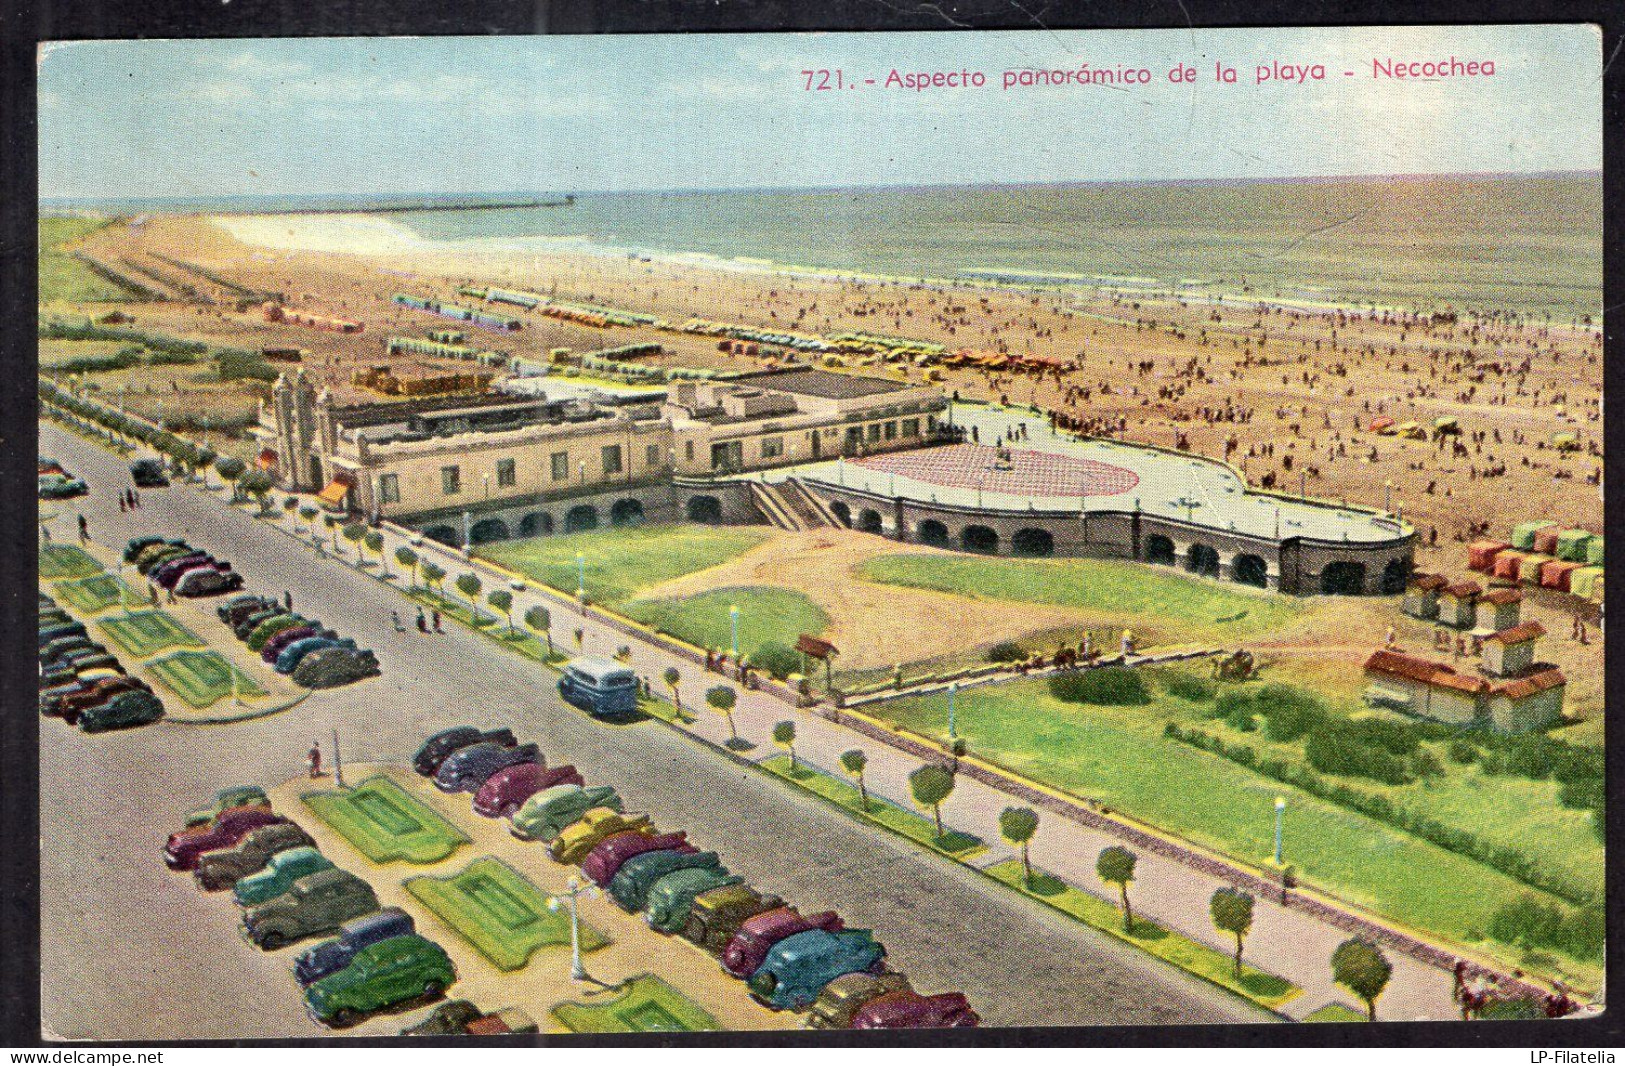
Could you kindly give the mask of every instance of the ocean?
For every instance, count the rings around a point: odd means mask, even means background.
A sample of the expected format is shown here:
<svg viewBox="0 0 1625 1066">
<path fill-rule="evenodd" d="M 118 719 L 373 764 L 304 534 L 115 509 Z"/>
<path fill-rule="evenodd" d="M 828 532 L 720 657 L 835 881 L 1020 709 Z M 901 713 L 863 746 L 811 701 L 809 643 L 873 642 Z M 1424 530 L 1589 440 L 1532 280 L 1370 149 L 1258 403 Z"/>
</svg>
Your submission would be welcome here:
<svg viewBox="0 0 1625 1066">
<path fill-rule="evenodd" d="M 907 278 L 966 279 L 1235 296 L 1306 304 L 1510 310 L 1562 320 L 1599 315 L 1602 304 L 1602 182 L 1598 174 L 1552 176 L 1384 178 L 788 191 L 734 191 L 581 195 L 572 208 L 397 213 L 392 220 L 429 241 L 514 240 L 652 255 L 696 254 L 758 267 L 803 268 Z"/>
</svg>

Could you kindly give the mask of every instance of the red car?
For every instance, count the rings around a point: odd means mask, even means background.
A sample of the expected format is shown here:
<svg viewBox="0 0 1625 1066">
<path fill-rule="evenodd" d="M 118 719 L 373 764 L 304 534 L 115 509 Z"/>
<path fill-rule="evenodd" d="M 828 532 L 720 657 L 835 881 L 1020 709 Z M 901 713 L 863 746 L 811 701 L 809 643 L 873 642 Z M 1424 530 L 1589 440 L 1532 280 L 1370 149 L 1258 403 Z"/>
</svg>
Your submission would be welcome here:
<svg viewBox="0 0 1625 1066">
<path fill-rule="evenodd" d="M 970 1007 L 963 993 L 953 992 L 927 996 L 911 990 L 883 994 L 867 1002 L 854 1014 L 851 1029 L 904 1029 L 977 1027 L 981 1017 Z"/>
<path fill-rule="evenodd" d="M 549 769 L 538 763 L 522 763 L 504 768 L 491 776 L 477 791 L 473 803 L 475 812 L 485 817 L 511 817 L 529 797 L 542 790 L 562 784 L 573 784 L 584 788 L 585 781 L 572 764 Z"/>
<path fill-rule="evenodd" d="M 165 861 L 170 868 L 178 870 L 192 870 L 204 852 L 234 846 L 245 835 L 253 829 L 286 821 L 272 812 L 266 804 L 233 808 L 221 813 L 212 823 L 174 834 L 169 837 L 165 851 Z"/>
<path fill-rule="evenodd" d="M 693 853 L 698 849 L 686 843 L 686 832 L 678 832 L 657 836 L 641 831 L 626 831 L 607 837 L 581 862 L 582 873 L 600 887 L 607 886 L 625 862 L 636 856 L 650 851 L 671 850 Z"/>
<path fill-rule="evenodd" d="M 724 950 L 721 962 L 725 971 L 736 977 L 748 978 L 759 969 L 774 945 L 789 936 L 818 929 L 833 933 L 845 929 L 843 920 L 833 911 L 822 912 L 805 918 L 794 907 L 782 907 L 752 917 L 746 920 Z"/>
<path fill-rule="evenodd" d="M 139 679 L 124 675 L 114 677 L 100 678 L 52 698 L 45 709 L 47 713 L 61 717 L 70 725 L 76 724 L 82 710 L 104 703 L 113 696 L 125 691 L 138 690 L 150 693 L 151 687 Z"/>
</svg>

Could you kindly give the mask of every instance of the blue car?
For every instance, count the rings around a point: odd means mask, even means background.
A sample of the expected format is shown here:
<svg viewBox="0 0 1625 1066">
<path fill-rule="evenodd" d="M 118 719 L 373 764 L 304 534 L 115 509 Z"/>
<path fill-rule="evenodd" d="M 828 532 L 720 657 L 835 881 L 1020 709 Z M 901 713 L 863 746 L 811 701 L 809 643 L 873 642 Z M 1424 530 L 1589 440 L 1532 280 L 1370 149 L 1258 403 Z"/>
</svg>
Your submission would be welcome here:
<svg viewBox="0 0 1625 1066">
<path fill-rule="evenodd" d="M 410 914 L 397 907 L 387 907 L 341 925 L 339 936 L 311 947 L 296 957 L 294 967 L 295 980 L 304 987 L 347 967 L 363 948 L 398 936 L 415 934 L 415 923 Z"/>
<path fill-rule="evenodd" d="M 879 972 L 886 951 L 869 930 L 847 930 L 836 933 L 815 929 L 785 937 L 771 948 L 762 964 L 747 981 L 751 996 L 764 1005 L 774 1009 L 803 1009 L 812 1005 L 826 985 L 837 977 L 862 971 Z"/>
<path fill-rule="evenodd" d="M 522 763 L 546 764 L 537 744 L 533 743 L 513 746 L 496 743 L 481 742 L 457 750 L 441 763 L 434 780 L 437 788 L 445 792 L 475 792 L 493 775 L 500 770 Z"/>
<path fill-rule="evenodd" d="M 307 654 L 324 648 L 341 647 L 352 649 L 356 647 L 354 639 L 341 639 L 313 636 L 295 642 L 284 648 L 278 656 L 274 668 L 278 673 L 291 674 Z"/>
</svg>

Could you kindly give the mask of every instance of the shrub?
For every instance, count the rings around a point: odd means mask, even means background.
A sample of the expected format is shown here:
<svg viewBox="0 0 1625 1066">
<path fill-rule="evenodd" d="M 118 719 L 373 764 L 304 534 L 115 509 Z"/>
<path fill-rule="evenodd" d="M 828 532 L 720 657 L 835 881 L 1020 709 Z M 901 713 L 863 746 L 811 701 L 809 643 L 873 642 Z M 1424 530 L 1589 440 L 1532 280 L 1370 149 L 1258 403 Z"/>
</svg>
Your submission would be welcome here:
<svg viewBox="0 0 1625 1066">
<path fill-rule="evenodd" d="M 1148 688 L 1142 676 L 1136 671 L 1120 667 L 1108 667 L 1099 669 L 1052 675 L 1048 683 L 1051 694 L 1056 698 L 1067 702 L 1103 705 L 1138 705 L 1148 703 L 1150 699 Z"/>
<path fill-rule="evenodd" d="M 1269 684 L 1260 689 L 1255 698 L 1258 709 L 1266 715 L 1265 734 L 1269 739 L 1281 742 L 1292 742 L 1323 727 L 1329 718 L 1320 701 L 1314 695 L 1287 685 Z"/>
<path fill-rule="evenodd" d="M 1479 757 L 1478 749 L 1468 741 L 1458 738 L 1450 743 L 1447 753 L 1451 761 L 1464 765 L 1473 763 Z"/>
<path fill-rule="evenodd" d="M 986 657 L 989 662 L 998 663 L 1005 663 L 1022 661 L 1028 658 L 1028 654 L 1022 646 L 1016 642 L 1006 641 L 993 645 L 988 651 Z"/>
<path fill-rule="evenodd" d="M 219 380 L 224 381 L 246 379 L 268 381 L 275 381 L 279 375 L 279 371 L 257 353 L 238 349 L 222 348 L 215 354 Z"/>
<path fill-rule="evenodd" d="M 800 654 L 785 644 L 777 642 L 767 642 L 757 648 L 750 656 L 751 664 L 764 671 L 776 679 L 781 680 L 800 669 L 801 661 Z"/>
<path fill-rule="evenodd" d="M 1161 685 L 1169 695 L 1194 702 L 1205 702 L 1214 699 L 1216 687 L 1212 681 L 1189 672 L 1176 670 L 1166 672 L 1160 676 Z"/>
</svg>

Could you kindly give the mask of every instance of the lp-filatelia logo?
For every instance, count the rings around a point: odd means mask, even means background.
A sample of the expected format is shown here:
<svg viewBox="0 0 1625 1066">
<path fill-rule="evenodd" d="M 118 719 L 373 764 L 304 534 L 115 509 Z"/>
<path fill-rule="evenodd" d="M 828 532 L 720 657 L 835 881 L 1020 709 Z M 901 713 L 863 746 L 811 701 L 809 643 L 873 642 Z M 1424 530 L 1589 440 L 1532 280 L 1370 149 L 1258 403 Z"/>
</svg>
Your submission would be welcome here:
<svg viewBox="0 0 1625 1066">
<path fill-rule="evenodd" d="M 1531 1050 L 1529 1062 L 1542 1066 L 1610 1066 L 1617 1061 L 1613 1051 L 1603 1050 L 1575 1050 L 1559 1049 L 1557 1050 Z"/>
</svg>

